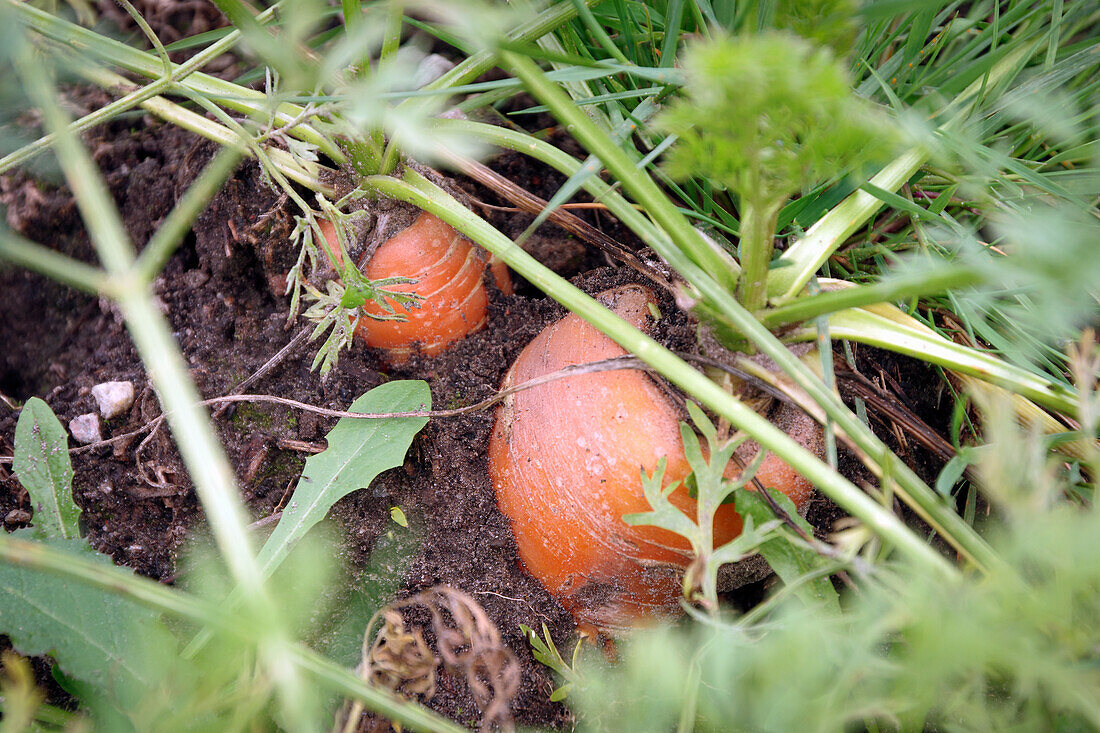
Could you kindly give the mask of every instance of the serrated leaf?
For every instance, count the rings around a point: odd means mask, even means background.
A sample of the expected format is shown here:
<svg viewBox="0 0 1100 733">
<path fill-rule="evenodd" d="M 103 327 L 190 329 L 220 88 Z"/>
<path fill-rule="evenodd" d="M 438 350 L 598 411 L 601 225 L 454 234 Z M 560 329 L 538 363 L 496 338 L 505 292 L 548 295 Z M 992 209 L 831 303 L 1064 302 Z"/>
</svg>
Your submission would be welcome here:
<svg viewBox="0 0 1100 733">
<path fill-rule="evenodd" d="M 414 437 L 427 424 L 427 418 L 417 417 L 370 419 L 343 417 L 327 435 L 328 449 L 308 459 L 291 501 L 259 554 L 259 561 L 266 575 L 283 561 L 291 548 L 315 525 L 322 520 L 333 505 L 349 493 L 368 486 L 380 472 L 401 465 Z M 378 413 L 430 410 L 431 396 L 427 383 L 419 380 L 388 382 L 373 389 L 353 402 L 348 411 Z"/>
<path fill-rule="evenodd" d="M 688 413 L 697 428 L 708 440 L 708 442 L 713 443 L 717 441 L 717 431 L 713 424 L 703 411 L 694 401 L 688 400 L 685 404 Z"/>
<path fill-rule="evenodd" d="M 532 649 L 532 653 L 536 660 L 548 667 L 555 668 L 555 659 L 548 646 L 539 635 L 538 632 L 524 624 L 520 624 L 520 628 L 521 632 L 528 642 Z"/>
<path fill-rule="evenodd" d="M 79 525 L 80 510 L 73 501 L 72 486 L 73 472 L 68 452 L 68 436 L 63 426 L 46 403 L 35 396 L 24 405 L 17 424 L 13 468 L 17 477 L 30 496 L 34 511 L 34 535 L 43 538 L 76 539 L 80 536 Z"/>
<path fill-rule="evenodd" d="M 579 678 L 576 672 L 562 657 L 553 640 L 547 625 L 542 623 L 542 638 L 535 630 L 523 624 L 519 624 L 521 631 L 532 648 L 532 654 L 537 661 L 552 670 L 565 679 L 565 683 L 553 691 L 550 697 L 551 701 L 560 701 L 566 698 L 573 685 Z M 573 656 L 574 666 L 581 641 L 579 640 Z"/>
<path fill-rule="evenodd" d="M 768 536 L 772 533 L 783 523 L 779 520 L 773 520 L 758 527 L 751 515 L 743 518 L 743 528 L 741 534 L 729 542 L 714 550 L 711 562 L 718 566 L 728 563 L 737 562 L 759 551 L 759 546 L 767 541 Z"/>
<path fill-rule="evenodd" d="M 804 576 L 821 570 L 825 564 L 825 559 L 808 548 L 794 544 L 781 535 L 760 544 L 758 550 L 778 576 L 787 584 L 795 587 L 794 593 L 810 607 L 823 606 L 839 613 L 839 597 L 826 575 L 803 582 Z M 759 527 L 775 520 L 775 514 L 764 498 L 753 490 L 739 490 L 736 495 L 736 509 L 747 521 L 750 516 Z M 787 496 L 773 489 L 766 489 L 793 522 L 812 536 L 812 527 L 799 515 L 795 506 Z"/>
<path fill-rule="evenodd" d="M 86 684 L 122 710 L 130 710 L 160 686 L 179 649 L 176 640 L 161 623 L 158 614 L 120 595 L 54 575 L 14 565 L 0 564 L 0 632 L 9 636 L 15 649 L 26 656 L 50 654 L 67 676 Z M 49 539 L 42 543 L 58 550 L 102 561 L 104 574 L 129 572 L 113 567 L 107 558 L 94 552 L 84 540 Z M 28 540 L 33 533 L 25 530 Z"/>
<path fill-rule="evenodd" d="M 675 481 L 662 488 L 666 466 L 666 458 L 661 456 L 652 475 L 647 475 L 644 469 L 639 472 L 644 494 L 652 511 L 624 514 L 622 518 L 625 523 L 632 526 L 647 525 L 659 527 L 683 536 L 697 546 L 699 534 L 699 529 L 694 520 L 673 504 L 668 498 L 675 489 L 681 485 L 681 481 Z"/>
</svg>

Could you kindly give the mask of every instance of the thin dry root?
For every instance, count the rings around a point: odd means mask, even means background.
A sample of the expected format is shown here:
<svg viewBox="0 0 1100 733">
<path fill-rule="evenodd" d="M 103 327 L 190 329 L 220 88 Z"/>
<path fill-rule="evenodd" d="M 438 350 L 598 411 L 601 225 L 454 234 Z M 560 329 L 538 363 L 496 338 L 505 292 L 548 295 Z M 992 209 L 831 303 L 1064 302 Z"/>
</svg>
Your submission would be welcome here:
<svg viewBox="0 0 1100 733">
<path fill-rule="evenodd" d="M 388 689 L 405 697 L 420 695 L 430 698 L 435 692 L 436 669 L 441 663 L 450 674 L 463 675 L 482 714 L 480 730 L 487 731 L 495 727 L 509 731 L 514 729 L 510 705 L 518 691 L 521 677 L 519 665 L 511 651 L 503 643 L 499 631 L 476 601 L 464 592 L 445 586 L 436 586 L 410 597 L 393 603 L 375 614 L 365 631 L 360 676 L 371 684 Z M 400 611 L 423 608 L 430 614 L 435 648 L 434 653 L 419 629 L 409 630 Z M 345 710 L 338 718 L 337 730 L 349 733 L 357 729 L 363 708 L 360 702 L 345 705 Z M 373 630 L 379 617 L 384 625 L 372 642 Z"/>
</svg>

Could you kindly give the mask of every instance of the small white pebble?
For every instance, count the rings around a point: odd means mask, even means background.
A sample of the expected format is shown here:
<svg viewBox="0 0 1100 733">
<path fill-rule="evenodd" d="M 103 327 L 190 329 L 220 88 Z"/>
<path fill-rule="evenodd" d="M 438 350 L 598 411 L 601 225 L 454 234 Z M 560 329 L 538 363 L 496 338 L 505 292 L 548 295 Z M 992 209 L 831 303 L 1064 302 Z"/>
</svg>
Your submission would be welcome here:
<svg viewBox="0 0 1100 733">
<path fill-rule="evenodd" d="M 100 429 L 99 416 L 94 413 L 88 413 L 78 416 L 69 422 L 69 429 L 74 439 L 81 444 L 87 444 L 100 441 L 102 437 Z"/>
<path fill-rule="evenodd" d="M 111 419 L 120 415 L 129 410 L 134 402 L 134 385 L 128 381 L 114 381 L 96 385 L 91 389 L 91 393 L 97 403 L 100 414 L 105 419 Z"/>
<path fill-rule="evenodd" d="M 430 54 L 423 58 L 420 62 L 413 76 L 413 87 L 418 89 L 423 86 L 434 81 L 449 71 L 454 68 L 455 64 L 441 55 L 437 54 Z"/>
</svg>

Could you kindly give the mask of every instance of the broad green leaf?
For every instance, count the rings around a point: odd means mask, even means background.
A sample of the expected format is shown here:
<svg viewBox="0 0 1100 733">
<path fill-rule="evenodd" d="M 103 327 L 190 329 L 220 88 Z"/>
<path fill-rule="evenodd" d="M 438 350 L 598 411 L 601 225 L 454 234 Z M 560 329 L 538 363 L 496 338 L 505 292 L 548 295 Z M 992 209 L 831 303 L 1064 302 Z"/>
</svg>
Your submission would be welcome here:
<svg viewBox="0 0 1100 733">
<path fill-rule="evenodd" d="M 42 538 L 75 539 L 80 536 L 79 525 L 80 510 L 73 501 L 72 486 L 73 472 L 68 452 L 68 439 L 64 428 L 46 403 L 38 398 L 31 398 L 24 406 L 17 422 L 13 469 L 20 482 L 29 493 L 34 510 L 35 535 Z"/>
<path fill-rule="evenodd" d="M 9 564 L 0 564 L 0 632 L 8 636 L 19 653 L 26 655 L 50 654 L 67 676 L 91 687 L 113 705 L 129 711 L 160 687 L 177 651 L 176 640 L 161 623 L 158 614 L 120 595 L 47 573 Z M 129 572 L 112 566 L 109 559 L 93 551 L 84 540 L 48 539 L 43 544 L 74 555 L 102 561 L 104 574 Z M 33 534 L 25 529 L 17 534 L 29 537 Z"/>
<path fill-rule="evenodd" d="M 294 494 L 275 529 L 258 555 L 262 569 L 268 575 L 282 562 L 291 548 L 315 525 L 324 518 L 328 511 L 339 499 L 356 490 L 367 487 L 380 472 L 401 465 L 413 438 L 427 422 L 427 417 L 375 418 L 342 418 L 327 436 L 328 448 L 307 460 Z M 416 380 L 389 382 L 373 389 L 353 402 L 348 411 L 377 413 L 406 412 L 430 409 L 431 397 L 427 383 Z"/>
<path fill-rule="evenodd" d="M 353 491 L 367 487 L 380 472 L 401 465 L 413 438 L 427 422 L 427 418 L 402 417 L 398 418 L 342 418 L 328 434 L 326 450 L 308 459 L 293 496 L 275 528 L 257 555 L 264 577 L 270 577 L 281 565 L 298 542 L 327 515 L 329 510 L 337 501 Z M 366 413 L 410 412 L 430 409 L 431 395 L 427 383 L 417 380 L 387 382 L 361 396 L 349 406 L 348 411 Z M 203 630 L 184 650 L 185 654 L 195 653 L 211 640 L 210 634 Z M 240 592 L 232 592 L 226 603 L 235 604 L 240 601 Z"/>
<path fill-rule="evenodd" d="M 827 576 L 820 576 L 803 583 L 804 576 L 821 570 L 825 564 L 824 558 L 805 547 L 796 545 L 782 535 L 763 542 L 757 549 L 776 573 L 786 584 L 795 586 L 795 592 L 809 607 L 822 606 L 840 612 L 838 595 Z M 736 509 L 747 522 L 750 518 L 759 526 L 775 519 L 775 514 L 763 497 L 753 490 L 739 490 L 736 495 Z M 804 531 L 812 536 L 813 528 L 798 513 L 796 508 L 788 497 L 775 489 L 766 489 L 790 518 Z"/>
</svg>

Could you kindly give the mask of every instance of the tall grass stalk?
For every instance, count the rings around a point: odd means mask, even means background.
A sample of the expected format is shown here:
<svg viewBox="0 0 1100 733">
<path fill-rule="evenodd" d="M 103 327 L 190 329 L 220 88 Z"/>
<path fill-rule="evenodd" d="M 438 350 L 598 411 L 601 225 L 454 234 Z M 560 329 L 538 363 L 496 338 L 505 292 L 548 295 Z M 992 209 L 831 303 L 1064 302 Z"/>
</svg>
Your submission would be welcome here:
<svg viewBox="0 0 1100 733">
<path fill-rule="evenodd" d="M 261 620 L 265 632 L 258 640 L 258 647 L 283 694 L 283 714 L 294 727 L 309 727 L 309 711 L 301 699 L 302 683 L 294 669 L 285 665 L 287 637 L 282 618 L 270 599 L 258 567 L 246 526 L 246 514 L 239 500 L 234 473 L 205 413 L 198 405 L 201 399 L 191 381 L 185 364 L 163 315 L 155 306 L 150 289 L 136 271 L 133 250 L 104 183 L 86 150 L 69 129 L 69 122 L 57 103 L 54 85 L 27 46 L 14 59 L 25 86 L 56 138 L 53 145 L 99 256 L 112 283 L 110 290 L 153 382 L 184 461 L 192 477 L 225 562 L 236 581 L 245 592 L 252 617 Z"/>
</svg>

